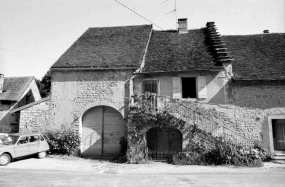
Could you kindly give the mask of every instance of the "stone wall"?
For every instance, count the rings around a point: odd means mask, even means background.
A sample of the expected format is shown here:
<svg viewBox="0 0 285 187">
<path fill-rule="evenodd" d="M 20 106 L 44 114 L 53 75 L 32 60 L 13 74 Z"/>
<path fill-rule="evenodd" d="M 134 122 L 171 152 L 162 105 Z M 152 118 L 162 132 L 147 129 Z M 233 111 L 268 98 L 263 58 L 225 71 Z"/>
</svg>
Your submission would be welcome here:
<svg viewBox="0 0 285 187">
<path fill-rule="evenodd" d="M 207 108 L 215 108 L 216 110 L 225 114 L 235 123 L 236 128 L 240 129 L 244 134 L 247 137 L 254 140 L 262 140 L 268 150 L 270 150 L 270 145 L 269 134 L 269 130 L 268 117 L 272 115 L 285 115 L 285 83 L 283 82 L 271 81 L 273 82 L 263 81 L 237 81 L 230 86 L 233 86 L 234 104 L 232 105 L 208 105 L 204 104 L 203 106 Z"/>
<path fill-rule="evenodd" d="M 22 132 L 36 132 L 44 130 L 47 125 L 48 125 L 50 120 L 49 115 L 49 100 L 46 101 L 42 102 L 41 102 L 26 108 L 25 108 L 18 112 L 20 112 L 20 116 L 19 131 Z"/>
<path fill-rule="evenodd" d="M 119 111 L 124 117 L 126 117 L 129 101 L 129 79 L 131 78 L 133 70 L 98 70 L 94 71 L 90 70 L 82 71 L 75 71 L 53 71 L 52 76 L 51 107 L 51 123 L 54 127 L 58 127 L 62 125 L 75 125 L 75 128 L 80 127 L 81 119 L 82 115 L 89 109 L 93 107 L 103 105 L 112 107 Z"/>
</svg>

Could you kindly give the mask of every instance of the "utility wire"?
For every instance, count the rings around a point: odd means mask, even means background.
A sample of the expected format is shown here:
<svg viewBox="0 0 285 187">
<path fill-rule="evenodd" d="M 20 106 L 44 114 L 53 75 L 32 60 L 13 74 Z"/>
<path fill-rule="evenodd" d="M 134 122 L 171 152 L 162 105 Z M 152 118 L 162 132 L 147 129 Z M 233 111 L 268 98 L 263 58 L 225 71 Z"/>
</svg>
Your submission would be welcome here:
<svg viewBox="0 0 285 187">
<path fill-rule="evenodd" d="M 54 61 L 55 59 L 46 58 L 46 57 L 37 56 L 30 54 L 20 52 L 9 49 L 4 48 L 0 47 L 1 50 L 4 50 L 12 52 L 21 54 L 29 56 L 33 56 L 33 57 L 45 59 L 49 60 Z"/>
<path fill-rule="evenodd" d="M 163 30 L 164 30 L 164 29 L 154 23 L 140 14 L 128 7 L 122 3 L 116 0 L 115 0 L 116 2 L 123 6 L 137 15 L 151 23 L 157 27 Z"/>
<path fill-rule="evenodd" d="M 164 29 L 153 22 L 149 20 L 140 14 L 136 12 L 122 3 L 116 0 L 115 1 L 121 5 L 134 13 L 139 16 L 151 23 L 157 27 L 163 30 L 164 31 L 166 30 Z M 202 51 L 198 49 L 194 48 L 193 50 L 195 50 L 201 52 L 203 54 L 207 55 L 207 58 L 212 61 L 213 59 L 210 55 L 205 53 Z M 190 47 L 193 47 L 188 44 L 188 43 L 181 41 L 183 43 Z M 176 1 L 175 3 L 175 10 L 176 8 Z M 163 3 L 165 2 L 169 0 L 167 0 L 163 2 Z"/>
<path fill-rule="evenodd" d="M 166 0 L 161 3 L 159 4 L 164 4 L 166 2 L 170 0 Z"/>
</svg>

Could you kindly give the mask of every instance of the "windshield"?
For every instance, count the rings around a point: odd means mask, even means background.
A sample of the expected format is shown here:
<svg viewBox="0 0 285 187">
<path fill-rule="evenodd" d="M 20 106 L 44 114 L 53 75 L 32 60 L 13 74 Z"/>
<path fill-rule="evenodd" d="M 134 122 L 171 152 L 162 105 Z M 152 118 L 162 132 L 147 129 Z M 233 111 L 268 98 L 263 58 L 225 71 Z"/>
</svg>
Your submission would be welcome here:
<svg viewBox="0 0 285 187">
<path fill-rule="evenodd" d="M 8 144 L 15 144 L 19 138 L 19 136 L 9 135 L 5 140 L 5 142 L 3 143 Z"/>
</svg>

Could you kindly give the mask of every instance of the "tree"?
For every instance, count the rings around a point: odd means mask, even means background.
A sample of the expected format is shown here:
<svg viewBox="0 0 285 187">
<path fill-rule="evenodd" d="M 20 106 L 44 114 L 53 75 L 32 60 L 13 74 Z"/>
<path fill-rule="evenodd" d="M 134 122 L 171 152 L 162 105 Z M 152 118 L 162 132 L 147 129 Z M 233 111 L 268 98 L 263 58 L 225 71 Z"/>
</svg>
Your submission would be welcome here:
<svg viewBox="0 0 285 187">
<path fill-rule="evenodd" d="M 44 76 L 41 81 L 37 79 L 36 78 L 36 83 L 38 87 L 41 97 L 43 97 L 43 98 L 48 96 L 50 95 L 51 83 L 51 70 L 48 70 L 46 74 Z"/>
</svg>

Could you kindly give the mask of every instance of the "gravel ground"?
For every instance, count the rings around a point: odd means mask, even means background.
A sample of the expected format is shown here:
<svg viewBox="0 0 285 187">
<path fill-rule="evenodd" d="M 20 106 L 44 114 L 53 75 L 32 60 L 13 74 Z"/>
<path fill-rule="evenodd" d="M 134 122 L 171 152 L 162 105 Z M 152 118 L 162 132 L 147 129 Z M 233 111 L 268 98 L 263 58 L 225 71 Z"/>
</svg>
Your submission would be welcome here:
<svg viewBox="0 0 285 187">
<path fill-rule="evenodd" d="M 43 159 L 31 158 L 26 158 L 18 160 L 12 162 L 7 166 L 0 167 L 3 169 L 12 169 L 35 170 L 47 170 L 70 171 L 92 172 L 107 173 L 171 173 L 253 173 L 268 172 L 268 171 L 272 172 L 285 171 L 285 164 L 269 162 L 265 162 L 263 167 L 253 168 L 246 167 L 224 166 L 199 166 L 195 165 L 185 166 L 181 166 L 173 165 L 165 163 L 149 161 L 148 163 L 144 164 L 122 164 L 114 163 L 107 161 L 87 159 L 73 157 L 48 155 L 50 156 Z"/>
</svg>

